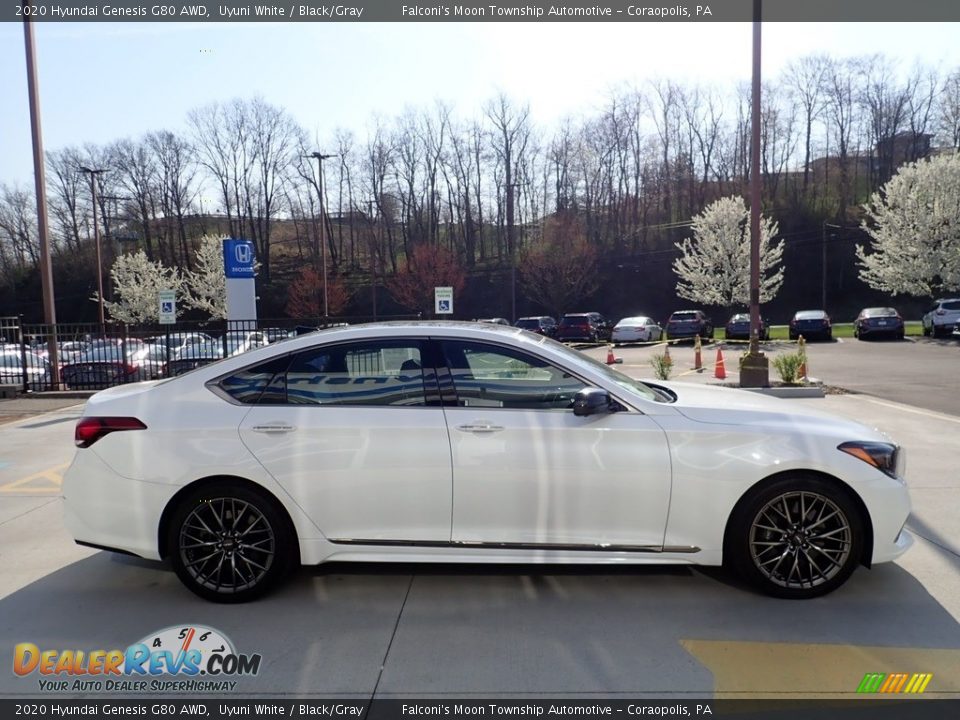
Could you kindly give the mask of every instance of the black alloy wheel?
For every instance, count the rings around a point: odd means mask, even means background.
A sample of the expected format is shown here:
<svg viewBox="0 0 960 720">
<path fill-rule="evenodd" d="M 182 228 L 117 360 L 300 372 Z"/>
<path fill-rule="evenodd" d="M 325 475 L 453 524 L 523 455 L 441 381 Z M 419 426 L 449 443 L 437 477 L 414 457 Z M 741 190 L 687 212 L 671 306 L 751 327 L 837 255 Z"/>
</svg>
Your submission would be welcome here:
<svg viewBox="0 0 960 720">
<path fill-rule="evenodd" d="M 200 488 L 183 499 L 174 513 L 168 529 L 167 546 L 172 564 L 179 578 L 192 592 L 208 600 L 224 603 L 246 602 L 264 594 L 285 576 L 293 566 L 295 542 L 292 529 L 283 511 L 264 493 L 240 486 L 235 488 L 224 482 Z"/>
<path fill-rule="evenodd" d="M 728 536 L 727 559 L 743 578 L 769 595 L 790 599 L 806 599 L 824 595 L 836 589 L 847 580 L 859 564 L 863 545 L 863 520 L 848 491 L 832 482 L 816 477 L 795 476 L 781 479 L 752 494 L 737 510 Z"/>
</svg>

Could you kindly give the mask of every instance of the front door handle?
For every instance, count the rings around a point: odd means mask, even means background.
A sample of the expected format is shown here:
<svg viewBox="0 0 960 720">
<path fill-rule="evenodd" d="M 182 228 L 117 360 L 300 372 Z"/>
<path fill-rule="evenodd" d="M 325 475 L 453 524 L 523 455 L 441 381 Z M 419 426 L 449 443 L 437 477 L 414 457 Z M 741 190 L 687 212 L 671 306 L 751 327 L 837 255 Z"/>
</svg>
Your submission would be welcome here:
<svg viewBox="0 0 960 720">
<path fill-rule="evenodd" d="M 489 433 L 498 432 L 504 430 L 504 426 L 499 426 L 486 423 L 479 423 L 467 424 L 457 426 L 457 429 L 464 432 L 483 433 Z"/>
<path fill-rule="evenodd" d="M 253 432 L 266 433 L 283 433 L 290 432 L 296 429 L 294 426 L 278 423 L 270 423 L 272 424 L 256 425 L 252 427 Z"/>
</svg>

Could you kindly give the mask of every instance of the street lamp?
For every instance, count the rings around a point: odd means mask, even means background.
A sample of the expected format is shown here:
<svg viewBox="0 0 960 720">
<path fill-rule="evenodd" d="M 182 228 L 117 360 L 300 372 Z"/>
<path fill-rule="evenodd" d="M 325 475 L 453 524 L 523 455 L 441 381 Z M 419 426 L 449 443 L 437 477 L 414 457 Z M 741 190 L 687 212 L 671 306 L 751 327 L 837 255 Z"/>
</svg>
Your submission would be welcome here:
<svg viewBox="0 0 960 720">
<path fill-rule="evenodd" d="M 315 151 L 308 156 L 318 159 L 318 177 L 317 186 L 320 205 L 320 228 L 318 238 L 322 259 L 323 306 L 324 321 L 329 316 L 328 307 L 327 270 L 327 260 L 326 245 L 324 235 L 325 231 L 324 212 L 323 181 L 323 161 L 335 157 L 333 154 L 325 154 Z"/>
<path fill-rule="evenodd" d="M 101 174 L 106 171 L 103 169 L 94 169 L 84 166 L 80 166 L 80 170 L 89 175 L 90 180 L 93 208 L 93 228 L 96 251 L 98 291 L 98 303 L 99 321 L 101 336 L 104 332 L 105 321 L 104 310 L 104 298 L 102 264 L 101 246 L 98 226 L 97 221 L 97 201 L 96 176 Z"/>
</svg>

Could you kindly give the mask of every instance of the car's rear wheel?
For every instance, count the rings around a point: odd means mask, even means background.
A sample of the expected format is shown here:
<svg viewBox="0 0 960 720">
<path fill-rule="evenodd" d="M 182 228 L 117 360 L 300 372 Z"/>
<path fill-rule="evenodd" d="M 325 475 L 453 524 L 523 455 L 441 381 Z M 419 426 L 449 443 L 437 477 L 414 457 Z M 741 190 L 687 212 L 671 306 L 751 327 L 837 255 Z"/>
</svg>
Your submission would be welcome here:
<svg viewBox="0 0 960 720">
<path fill-rule="evenodd" d="M 295 541 L 288 520 L 275 501 L 262 492 L 225 483 L 203 486 L 185 497 L 175 510 L 168 529 L 167 546 L 174 570 L 182 582 L 194 593 L 208 600 L 225 603 L 245 602 L 263 595 L 285 576 L 292 567 L 295 556 Z"/>
<path fill-rule="evenodd" d="M 801 599 L 817 597 L 833 591 L 847 580 L 860 562 L 864 539 L 863 519 L 848 492 L 834 483 L 815 477 L 796 475 L 783 478 L 755 492 L 740 505 L 732 518 L 727 548 L 729 562 L 743 578 L 766 593 L 780 598 Z"/>
</svg>

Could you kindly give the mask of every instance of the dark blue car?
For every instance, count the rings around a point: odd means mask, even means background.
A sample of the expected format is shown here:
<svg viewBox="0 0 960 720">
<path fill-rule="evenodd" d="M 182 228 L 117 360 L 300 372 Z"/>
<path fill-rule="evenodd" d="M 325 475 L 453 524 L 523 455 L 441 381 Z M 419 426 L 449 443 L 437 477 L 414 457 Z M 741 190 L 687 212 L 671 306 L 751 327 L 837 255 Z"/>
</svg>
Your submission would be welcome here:
<svg viewBox="0 0 960 720">
<path fill-rule="evenodd" d="M 818 339 L 832 341 L 832 324 L 829 315 L 823 310 L 806 310 L 797 312 L 791 320 L 789 326 L 789 336 L 791 340 L 795 340 L 802 336 L 807 340 Z"/>
</svg>

